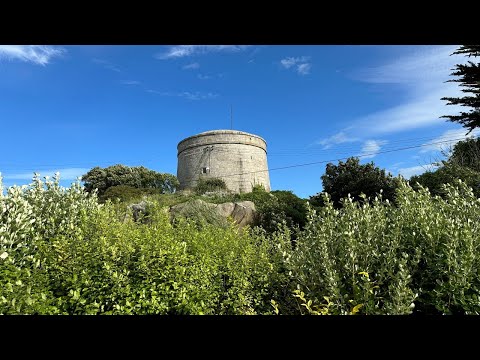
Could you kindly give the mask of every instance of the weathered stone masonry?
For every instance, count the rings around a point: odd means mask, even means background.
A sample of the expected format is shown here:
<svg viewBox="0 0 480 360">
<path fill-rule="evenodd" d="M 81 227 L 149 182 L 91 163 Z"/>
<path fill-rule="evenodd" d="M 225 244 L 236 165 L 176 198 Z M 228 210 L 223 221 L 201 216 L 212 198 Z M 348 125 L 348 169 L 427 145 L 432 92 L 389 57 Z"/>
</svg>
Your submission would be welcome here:
<svg viewBox="0 0 480 360">
<path fill-rule="evenodd" d="M 178 159 L 177 176 L 180 183 L 180 189 L 194 188 L 199 178 L 219 178 L 225 181 L 229 189 L 235 192 L 250 192 L 255 184 L 263 185 L 270 192 L 270 184 L 266 152 L 266 141 L 259 136 L 240 131 L 230 130 L 215 130 L 201 133 L 187 138 L 178 143 Z"/>
</svg>

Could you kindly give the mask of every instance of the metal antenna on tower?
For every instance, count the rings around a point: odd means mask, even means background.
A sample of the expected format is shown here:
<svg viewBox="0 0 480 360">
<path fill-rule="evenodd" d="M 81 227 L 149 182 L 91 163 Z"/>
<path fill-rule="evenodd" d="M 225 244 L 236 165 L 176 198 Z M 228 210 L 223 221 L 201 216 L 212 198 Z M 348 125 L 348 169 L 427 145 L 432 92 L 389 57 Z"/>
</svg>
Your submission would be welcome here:
<svg viewBox="0 0 480 360">
<path fill-rule="evenodd" d="M 231 104 L 231 130 L 233 130 L 233 107 Z"/>
</svg>

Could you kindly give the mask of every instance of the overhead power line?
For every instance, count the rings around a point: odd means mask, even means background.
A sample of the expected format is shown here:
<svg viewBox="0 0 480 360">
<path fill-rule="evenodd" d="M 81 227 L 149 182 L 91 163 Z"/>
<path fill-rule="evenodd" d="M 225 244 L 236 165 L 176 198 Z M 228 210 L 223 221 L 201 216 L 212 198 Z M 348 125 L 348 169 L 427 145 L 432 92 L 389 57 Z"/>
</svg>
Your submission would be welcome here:
<svg viewBox="0 0 480 360">
<path fill-rule="evenodd" d="M 339 147 L 326 149 L 277 149 L 276 151 L 267 153 L 268 157 L 287 156 L 311 156 L 324 154 L 328 153 L 347 154 L 358 150 L 358 146 L 350 145 L 344 145 Z M 90 163 L 76 163 L 58 164 L 54 165 L 50 164 L 37 164 L 31 167 L 18 167 L 18 164 L 10 163 L 0 163 L 3 171 L 12 167 L 16 171 L 47 170 L 66 168 L 90 168 L 102 165 L 98 163 L 94 164 Z M 397 143 L 406 144 L 418 141 L 424 141 L 433 140 L 439 137 L 419 137 L 417 138 L 401 139 L 390 141 L 386 144 L 382 146 L 385 149 L 382 151 L 392 150 L 396 151 L 392 145 Z M 447 138 L 439 142 L 429 142 L 420 144 L 411 148 L 427 146 L 438 144 L 445 144 L 457 141 L 464 140 L 469 137 L 464 136 L 460 138 Z M 125 163 L 125 160 L 115 160 L 113 161 L 100 161 L 104 164 L 108 163 L 113 164 Z M 142 158 L 141 162 L 149 162 L 158 160 L 158 158 L 149 158 L 151 159 Z M 370 154 L 363 154 L 361 155 L 350 155 L 359 157 L 370 156 Z M 220 151 L 229 152 L 229 150 L 223 150 L 217 147 L 215 151 L 220 152 Z M 130 163 L 139 163 L 138 159 L 133 161 L 127 161 Z M 376 152 L 373 154 L 379 154 L 383 152 Z"/>
<path fill-rule="evenodd" d="M 346 160 L 352 156 L 337 158 L 306 163 L 296 164 L 285 166 L 272 168 L 240 173 L 222 175 L 217 177 L 221 179 L 227 177 L 244 175 L 264 172 L 268 172 L 293 168 L 302 167 L 344 160 Z M 393 149 L 381 151 L 377 151 L 356 156 L 355 157 L 361 158 L 365 157 L 369 157 L 375 155 L 400 151 L 434 145 L 447 143 L 452 141 L 465 139 L 463 138 L 445 140 L 436 142 L 432 142 L 425 144 L 409 146 Z M 188 183 L 196 181 L 194 180 L 189 180 L 191 181 L 185 181 Z"/>
</svg>

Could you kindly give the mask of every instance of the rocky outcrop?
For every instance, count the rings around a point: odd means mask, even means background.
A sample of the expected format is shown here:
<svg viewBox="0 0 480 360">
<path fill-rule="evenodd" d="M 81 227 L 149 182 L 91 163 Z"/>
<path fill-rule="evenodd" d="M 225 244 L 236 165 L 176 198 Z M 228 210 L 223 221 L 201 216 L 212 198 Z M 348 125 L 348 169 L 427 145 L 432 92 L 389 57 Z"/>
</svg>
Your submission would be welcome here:
<svg viewBox="0 0 480 360">
<path fill-rule="evenodd" d="M 257 213 L 253 202 L 249 201 L 236 202 L 236 203 L 229 202 L 220 204 L 212 204 L 199 199 L 195 199 L 187 202 L 175 205 L 170 208 L 170 212 L 173 218 L 180 215 L 186 217 L 199 217 L 199 216 L 211 222 L 219 219 L 226 223 L 227 218 L 231 217 L 236 224 L 241 228 L 247 225 L 253 225 L 255 221 Z"/>
<path fill-rule="evenodd" d="M 234 208 L 230 216 L 232 217 L 237 224 L 241 227 L 248 225 L 254 224 L 257 214 L 254 203 L 250 201 L 244 201 L 240 202 L 234 203 Z"/>
<path fill-rule="evenodd" d="M 127 207 L 127 211 L 125 215 L 124 221 L 126 221 L 130 216 L 130 212 L 135 222 L 142 220 L 142 222 L 148 222 L 148 215 L 150 215 L 147 209 L 148 203 L 144 201 L 141 202 L 137 204 L 132 204 Z"/>
</svg>

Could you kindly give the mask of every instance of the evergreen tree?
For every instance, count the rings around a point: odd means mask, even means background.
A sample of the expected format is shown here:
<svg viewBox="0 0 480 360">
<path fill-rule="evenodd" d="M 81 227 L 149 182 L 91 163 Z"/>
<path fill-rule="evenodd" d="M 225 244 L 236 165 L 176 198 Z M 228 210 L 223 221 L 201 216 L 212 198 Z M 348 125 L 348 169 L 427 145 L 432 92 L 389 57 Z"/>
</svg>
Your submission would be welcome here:
<svg viewBox="0 0 480 360">
<path fill-rule="evenodd" d="M 476 128 L 480 128 L 480 63 L 475 63 L 469 60 L 466 64 L 457 64 L 451 75 L 459 77 L 448 81 L 449 82 L 459 82 L 463 92 L 471 95 L 460 97 L 443 97 L 442 100 L 448 101 L 447 105 L 459 105 L 473 108 L 468 112 L 461 111 L 459 115 L 446 115 L 441 117 L 448 118 L 450 121 L 459 123 L 469 130 L 469 133 Z M 480 56 L 480 45 L 465 45 L 462 46 L 452 54 L 465 54 L 469 57 L 476 57 Z"/>
</svg>

